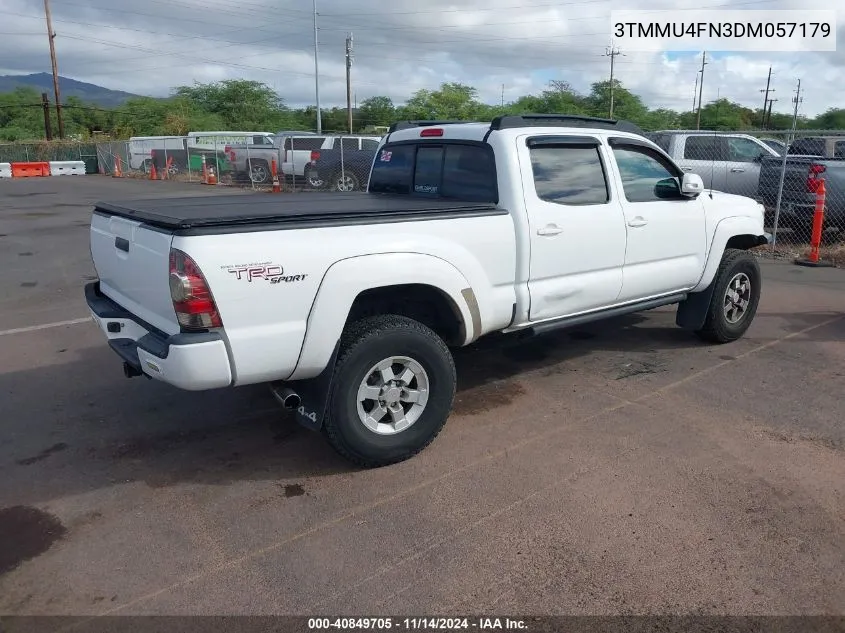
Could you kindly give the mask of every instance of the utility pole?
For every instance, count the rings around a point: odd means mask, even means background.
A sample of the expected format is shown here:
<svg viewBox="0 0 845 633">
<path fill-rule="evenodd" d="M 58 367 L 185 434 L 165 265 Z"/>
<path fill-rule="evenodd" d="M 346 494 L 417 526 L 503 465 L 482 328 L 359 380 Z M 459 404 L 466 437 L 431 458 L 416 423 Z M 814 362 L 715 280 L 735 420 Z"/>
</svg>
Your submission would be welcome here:
<svg viewBox="0 0 845 633">
<path fill-rule="evenodd" d="M 693 103 L 692 112 L 696 112 L 696 102 L 698 94 L 698 91 L 699 75 L 697 71 L 695 81 L 695 85 L 693 97 Z"/>
<path fill-rule="evenodd" d="M 505 85 L 503 82 L 502 86 L 501 97 L 501 104 L 502 108 L 504 106 L 505 92 Z"/>
<path fill-rule="evenodd" d="M 316 130 L 318 134 L 322 134 L 321 110 L 319 88 L 318 35 L 317 18 L 318 17 L 316 0 L 313 0 L 313 18 L 314 40 L 314 53 L 315 75 L 316 116 Z"/>
<path fill-rule="evenodd" d="M 764 129 L 769 129 L 771 122 L 772 107 L 774 102 L 779 100 L 777 99 L 770 99 L 768 105 L 768 110 L 765 116 L 764 125 Z"/>
<path fill-rule="evenodd" d="M 701 114 L 704 77 L 704 72 L 706 64 L 706 51 L 704 51 L 702 58 L 702 65 L 700 71 L 701 79 L 699 83 L 699 92 L 697 114 L 697 118 L 696 129 L 700 131 L 700 124 Z"/>
<path fill-rule="evenodd" d="M 791 132 L 790 135 L 790 142 L 792 141 L 797 127 L 797 123 L 799 104 L 804 100 L 801 96 L 801 81 L 802 80 L 798 79 L 797 84 L 796 95 L 793 99 L 794 109 Z"/>
<path fill-rule="evenodd" d="M 46 92 L 41 94 L 42 99 L 42 103 L 44 118 L 45 132 L 46 140 L 51 142 L 52 138 L 52 130 L 50 118 L 50 107 L 48 95 Z"/>
<path fill-rule="evenodd" d="M 766 88 L 760 90 L 761 93 L 765 93 L 764 98 L 764 103 L 762 113 L 763 123 L 765 128 L 765 122 L 769 99 L 769 93 L 776 91 L 773 89 L 770 90 L 770 84 L 772 69 L 771 65 L 768 74 L 767 83 Z"/>
<path fill-rule="evenodd" d="M 781 206 L 787 159 L 789 147 L 793 139 L 797 124 L 798 113 L 799 105 L 803 100 L 800 95 L 801 91 L 801 80 L 798 78 L 797 85 L 796 96 L 793 98 L 794 110 L 791 130 L 785 143 L 785 149 L 782 158 L 778 191 L 775 209 L 774 225 L 772 229 L 772 250 L 776 246 L 777 233 L 780 210 Z"/>
<path fill-rule="evenodd" d="M 348 123 L 349 133 L 353 134 L 353 117 L 352 102 L 351 79 L 351 69 L 353 58 L 353 37 L 351 32 L 346 39 L 346 77 L 347 99 Z"/>
<path fill-rule="evenodd" d="M 610 57 L 610 97 L 609 118 L 613 119 L 614 101 L 614 67 L 615 57 L 621 54 L 619 50 L 612 47 L 608 47 L 604 56 Z"/>
<path fill-rule="evenodd" d="M 49 0 L 44 0 L 45 14 L 48 33 L 50 53 L 51 58 L 53 79 L 59 137 L 64 139 L 64 129 L 61 109 L 61 105 L 59 85 L 59 79 L 54 39 L 56 35 L 52 27 L 51 14 Z"/>
</svg>

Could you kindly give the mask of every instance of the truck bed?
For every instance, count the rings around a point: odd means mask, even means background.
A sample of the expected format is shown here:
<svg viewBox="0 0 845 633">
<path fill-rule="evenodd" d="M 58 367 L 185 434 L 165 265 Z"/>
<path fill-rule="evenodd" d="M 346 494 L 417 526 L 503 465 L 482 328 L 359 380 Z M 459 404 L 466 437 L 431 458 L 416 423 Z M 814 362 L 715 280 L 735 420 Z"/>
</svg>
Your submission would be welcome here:
<svg viewBox="0 0 845 633">
<path fill-rule="evenodd" d="M 453 201 L 400 195 L 355 192 L 351 193 L 316 193 L 245 195 L 226 195 L 210 197 L 190 197 L 102 202 L 96 203 L 94 212 L 127 218 L 150 226 L 175 232 L 214 230 L 218 228 L 253 230 L 259 226 L 283 225 L 275 228 L 298 228 L 304 225 L 335 225 L 353 222 L 394 221 L 505 214 L 507 210 L 499 209 L 494 204 Z"/>
</svg>

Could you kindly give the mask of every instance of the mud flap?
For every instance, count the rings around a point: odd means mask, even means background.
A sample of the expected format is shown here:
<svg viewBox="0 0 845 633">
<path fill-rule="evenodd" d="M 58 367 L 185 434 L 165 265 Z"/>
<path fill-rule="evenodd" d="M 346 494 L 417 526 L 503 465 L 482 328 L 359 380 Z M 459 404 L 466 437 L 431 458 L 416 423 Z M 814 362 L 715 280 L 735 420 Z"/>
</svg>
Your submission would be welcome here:
<svg viewBox="0 0 845 633">
<path fill-rule="evenodd" d="M 322 373 L 313 378 L 288 383 L 288 386 L 298 394 L 302 402 L 294 413 L 296 421 L 301 425 L 316 432 L 321 429 L 326 416 L 333 382 L 334 370 L 340 346 L 338 342 Z"/>
<path fill-rule="evenodd" d="M 676 315 L 676 325 L 682 328 L 690 330 L 700 330 L 704 325 L 715 288 L 715 281 L 705 289 L 696 293 L 690 293 L 687 298 L 679 303 Z"/>
</svg>

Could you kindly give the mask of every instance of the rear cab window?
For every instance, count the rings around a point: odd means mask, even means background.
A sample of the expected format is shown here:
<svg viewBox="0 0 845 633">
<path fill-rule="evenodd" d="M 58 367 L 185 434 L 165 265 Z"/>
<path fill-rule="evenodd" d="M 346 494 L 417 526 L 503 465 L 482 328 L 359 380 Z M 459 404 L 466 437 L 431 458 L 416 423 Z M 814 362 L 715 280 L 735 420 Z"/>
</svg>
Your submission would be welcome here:
<svg viewBox="0 0 845 633">
<path fill-rule="evenodd" d="M 392 193 L 459 200 L 464 201 L 498 203 L 498 190 L 493 149 L 487 144 L 468 142 L 401 142 L 385 145 L 376 154 L 370 179 L 369 192 Z"/>
</svg>

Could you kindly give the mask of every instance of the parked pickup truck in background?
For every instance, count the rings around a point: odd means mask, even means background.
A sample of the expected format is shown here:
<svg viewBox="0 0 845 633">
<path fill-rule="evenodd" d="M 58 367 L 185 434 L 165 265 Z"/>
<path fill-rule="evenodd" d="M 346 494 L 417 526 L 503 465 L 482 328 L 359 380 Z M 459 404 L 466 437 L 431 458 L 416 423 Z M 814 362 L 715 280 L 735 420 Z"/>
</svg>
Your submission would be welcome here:
<svg viewBox="0 0 845 633">
<path fill-rule="evenodd" d="M 380 137 L 340 137 L 331 149 L 312 150 L 309 163 L 305 169 L 305 176 L 310 186 L 316 189 L 324 189 L 338 191 L 356 191 L 366 187 L 373 160 L 380 142 Z"/>
<path fill-rule="evenodd" d="M 285 197 L 237 195 L 98 203 L 93 212 L 90 231 L 91 252 L 98 279 L 85 286 L 87 305 L 128 376 L 145 376 L 190 391 L 263 383 L 308 429 L 322 429 L 334 449 L 354 463 L 371 468 L 407 459 L 432 442 L 448 419 L 457 385 L 451 348 L 466 346 L 491 333 L 540 333 L 676 303 L 676 323 L 712 343 L 727 343 L 743 336 L 756 314 L 762 281 L 756 257 L 748 249 L 765 243 L 762 206 L 750 198 L 705 191 L 699 175 L 685 172 L 635 127 L 625 122 L 561 115 L 499 116 L 489 123 L 395 123 L 378 148 L 366 192 Z"/>
<path fill-rule="evenodd" d="M 701 176 L 706 188 L 733 194 L 755 198 L 757 190 L 760 171 L 760 163 L 763 157 L 778 156 L 778 152 L 767 144 L 752 136 L 738 133 L 732 133 L 697 131 L 661 131 L 646 135 L 665 151 L 684 172 L 696 173 Z"/>
<path fill-rule="evenodd" d="M 808 237 L 812 226 L 818 188 L 821 180 L 825 181 L 826 202 L 825 207 L 824 228 L 845 230 L 845 136 L 831 137 L 816 136 L 799 138 L 790 143 L 787 151 L 778 222 L 779 227 L 791 228 L 799 231 L 802 237 Z M 767 227 L 772 225 L 776 208 L 783 164 L 783 157 L 767 157 L 762 161 L 757 197 L 766 207 Z"/>
<path fill-rule="evenodd" d="M 312 160 L 312 152 L 335 149 L 341 137 L 335 136 L 319 135 L 308 132 L 285 133 L 281 132 L 273 137 L 272 144 L 260 145 L 232 145 L 225 148 L 236 174 L 250 178 L 255 184 L 265 184 L 272 181 L 272 161 L 275 160 L 279 177 L 288 180 L 299 181 L 305 185 L 310 176 L 306 172 Z M 358 147 L 358 135 L 344 137 L 348 145 Z"/>
</svg>

